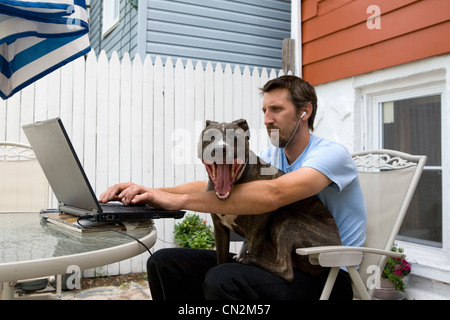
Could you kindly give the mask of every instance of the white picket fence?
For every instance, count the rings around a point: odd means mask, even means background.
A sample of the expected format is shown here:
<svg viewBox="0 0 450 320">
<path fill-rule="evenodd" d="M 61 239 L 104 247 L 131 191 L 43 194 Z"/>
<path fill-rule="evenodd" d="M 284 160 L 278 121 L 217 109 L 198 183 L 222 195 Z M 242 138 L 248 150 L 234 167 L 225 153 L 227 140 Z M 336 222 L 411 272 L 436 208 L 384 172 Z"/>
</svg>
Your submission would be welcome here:
<svg viewBox="0 0 450 320">
<path fill-rule="evenodd" d="M 206 179 L 205 169 L 197 159 L 197 140 L 206 120 L 229 121 L 245 117 L 251 128 L 251 148 L 256 151 L 269 144 L 263 125 L 260 88 L 271 78 L 279 76 L 281 72 L 236 67 L 232 70 L 231 66 L 218 64 L 213 68 L 212 64 L 199 62 L 194 66 L 190 60 L 184 66 L 180 59 L 174 64 L 170 57 L 164 63 L 159 56 L 153 60 L 148 54 L 143 62 L 138 54 L 132 61 L 126 52 L 120 61 L 116 52 L 108 59 L 103 50 L 97 58 L 93 52 L 59 69 L 26 88 L 6 101 L 0 99 L 0 140 L 28 143 L 20 126 L 36 121 L 57 117 L 61 118 L 94 190 L 98 197 L 108 186 L 121 182 L 131 181 L 151 187 L 171 186 L 199 179 Z M 122 274 L 145 271 L 148 252 L 135 258 L 85 272 L 85 276 Z M 158 241 L 153 249 L 173 246 L 173 228 L 176 220 L 157 220 Z M 52 197 L 50 206 L 56 207 L 56 200 Z M 209 215 L 202 214 L 203 218 L 210 221 Z"/>
</svg>

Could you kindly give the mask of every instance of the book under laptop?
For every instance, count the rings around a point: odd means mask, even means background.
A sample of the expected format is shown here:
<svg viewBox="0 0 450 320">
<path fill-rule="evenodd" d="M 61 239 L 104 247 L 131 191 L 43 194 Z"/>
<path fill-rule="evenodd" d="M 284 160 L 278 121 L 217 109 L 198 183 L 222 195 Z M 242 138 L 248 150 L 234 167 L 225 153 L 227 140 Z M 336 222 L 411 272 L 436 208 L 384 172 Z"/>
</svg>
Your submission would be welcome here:
<svg viewBox="0 0 450 320">
<path fill-rule="evenodd" d="M 60 118 L 56 118 L 21 126 L 24 131 L 40 165 L 59 203 L 58 208 L 60 212 L 92 219 L 98 222 L 111 222 L 138 221 L 165 218 L 183 218 L 185 211 L 173 211 L 158 209 L 148 205 L 125 206 L 119 202 L 104 204 L 99 203 L 92 188 Z"/>
</svg>

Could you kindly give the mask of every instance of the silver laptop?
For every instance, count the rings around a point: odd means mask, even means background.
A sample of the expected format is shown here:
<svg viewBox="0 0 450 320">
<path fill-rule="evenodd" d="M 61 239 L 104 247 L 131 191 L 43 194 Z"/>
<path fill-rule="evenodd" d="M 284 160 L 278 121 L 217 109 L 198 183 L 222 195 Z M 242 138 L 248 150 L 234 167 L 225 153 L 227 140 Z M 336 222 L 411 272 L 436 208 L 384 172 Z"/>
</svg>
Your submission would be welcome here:
<svg viewBox="0 0 450 320">
<path fill-rule="evenodd" d="M 109 221 L 113 222 L 126 221 L 138 221 L 163 218 L 183 218 L 185 211 L 172 211 L 157 209 L 148 205 L 125 206 L 119 202 L 117 203 L 100 204 L 95 195 L 60 118 L 56 118 L 26 125 L 22 127 L 49 183 L 59 203 L 59 211 L 61 212 L 93 219 L 99 222 Z"/>
</svg>

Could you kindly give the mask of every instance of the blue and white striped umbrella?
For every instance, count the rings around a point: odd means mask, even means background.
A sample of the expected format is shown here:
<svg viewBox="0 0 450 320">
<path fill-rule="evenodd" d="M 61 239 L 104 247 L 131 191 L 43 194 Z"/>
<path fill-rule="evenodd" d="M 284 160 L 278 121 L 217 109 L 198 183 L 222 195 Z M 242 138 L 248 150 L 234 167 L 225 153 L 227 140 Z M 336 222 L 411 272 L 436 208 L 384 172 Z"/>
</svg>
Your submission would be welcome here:
<svg viewBox="0 0 450 320">
<path fill-rule="evenodd" d="M 85 0 L 40 0 L 6 1 L 0 0 L 0 96 L 5 100 L 28 85 L 56 69 L 90 51 L 90 47 L 88 35 L 88 21 Z"/>
</svg>

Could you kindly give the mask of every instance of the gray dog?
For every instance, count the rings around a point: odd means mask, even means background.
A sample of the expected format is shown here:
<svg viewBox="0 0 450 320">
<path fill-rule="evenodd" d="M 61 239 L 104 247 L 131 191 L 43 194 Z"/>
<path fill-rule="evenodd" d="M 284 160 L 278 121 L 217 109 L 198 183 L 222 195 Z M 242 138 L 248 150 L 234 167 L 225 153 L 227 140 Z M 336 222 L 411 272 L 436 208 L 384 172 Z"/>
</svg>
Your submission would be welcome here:
<svg viewBox="0 0 450 320">
<path fill-rule="evenodd" d="M 230 229 L 248 240 L 248 252 L 236 257 L 240 263 L 258 266 L 288 281 L 292 281 L 294 276 L 292 268 L 296 267 L 310 274 L 316 275 L 324 271 L 321 267 L 310 264 L 307 259 L 294 253 L 295 248 L 330 245 L 341 245 L 339 233 L 334 219 L 318 198 L 314 196 L 280 208 L 275 211 L 257 215 L 222 215 L 211 213 L 213 221 L 218 264 L 227 262 L 229 250 Z M 225 200 L 231 196 L 233 185 L 258 180 L 265 180 L 274 179 L 285 173 L 266 163 L 249 150 L 249 134 L 247 120 L 240 119 L 229 123 L 219 123 L 208 120 L 200 138 L 198 151 L 199 157 L 205 165 L 209 178 L 207 190 L 215 190 L 218 199 Z"/>
</svg>

